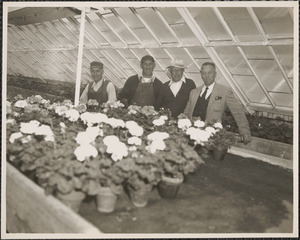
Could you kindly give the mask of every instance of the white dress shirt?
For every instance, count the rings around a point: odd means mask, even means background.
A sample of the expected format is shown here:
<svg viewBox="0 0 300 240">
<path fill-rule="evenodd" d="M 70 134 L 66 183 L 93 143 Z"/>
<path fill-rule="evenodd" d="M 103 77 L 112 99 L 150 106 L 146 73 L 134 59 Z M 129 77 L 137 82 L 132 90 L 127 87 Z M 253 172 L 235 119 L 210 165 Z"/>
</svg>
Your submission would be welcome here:
<svg viewBox="0 0 300 240">
<path fill-rule="evenodd" d="M 212 92 L 213 88 L 215 84 L 215 82 L 213 83 L 209 86 L 208 87 L 208 88 L 205 98 L 206 99 L 209 97 Z M 207 86 L 203 85 L 205 86 L 203 87 L 201 92 L 200 95 L 201 97 L 204 92 Z"/>
<path fill-rule="evenodd" d="M 115 87 L 114 86 L 112 82 L 109 82 L 106 89 L 108 96 L 108 102 L 113 102 L 117 100 L 116 95 Z M 89 83 L 84 90 L 81 96 L 80 97 L 80 103 L 82 103 L 86 104 L 88 101 L 88 95 Z M 94 91 L 98 91 L 98 90 L 102 85 L 104 78 L 97 83 L 93 82 L 92 85 L 92 87 Z"/>
<path fill-rule="evenodd" d="M 184 76 L 182 76 L 181 80 L 177 81 L 179 82 L 174 82 L 171 80 L 169 84 L 169 86 L 175 98 L 180 89 L 183 83 L 187 82 L 186 81 Z"/>
</svg>

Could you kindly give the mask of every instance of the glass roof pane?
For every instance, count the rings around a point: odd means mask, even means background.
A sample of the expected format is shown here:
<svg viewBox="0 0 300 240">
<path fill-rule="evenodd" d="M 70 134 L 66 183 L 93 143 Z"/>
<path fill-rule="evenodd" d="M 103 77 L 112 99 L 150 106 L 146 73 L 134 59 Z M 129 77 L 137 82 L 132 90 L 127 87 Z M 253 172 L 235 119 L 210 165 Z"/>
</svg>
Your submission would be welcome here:
<svg viewBox="0 0 300 240">
<path fill-rule="evenodd" d="M 119 34 L 121 38 L 127 42 L 127 44 L 139 44 L 139 42 L 137 40 L 129 31 L 123 24 L 116 16 L 110 15 L 111 16 L 107 16 L 106 19 L 109 23 L 111 27 L 115 32 Z"/>
<path fill-rule="evenodd" d="M 244 59 L 240 54 L 237 48 L 235 47 L 230 46 L 228 47 L 217 47 L 215 48 L 219 55 L 220 56 L 230 72 L 235 75 L 252 75 L 252 73 L 248 66 L 248 65 Z"/>
<path fill-rule="evenodd" d="M 134 13 L 128 8 L 122 7 L 124 8 L 115 8 L 116 11 L 126 23 L 131 29 L 143 28 L 145 27 L 141 21 L 140 21 L 138 17 L 136 17 Z"/>
<path fill-rule="evenodd" d="M 196 47 L 190 47 L 186 48 L 190 51 L 191 55 L 195 58 L 194 59 L 198 60 L 199 58 L 199 60 L 203 59 L 205 60 L 210 59 L 210 57 L 207 53 L 202 46 Z"/>
<path fill-rule="evenodd" d="M 271 93 L 273 92 L 269 93 L 277 106 L 286 107 L 291 107 L 292 109 L 293 105 L 293 95 L 291 94 L 275 93 Z"/>
<path fill-rule="evenodd" d="M 239 85 L 243 91 L 247 96 L 249 98 L 250 102 L 266 104 L 270 104 L 270 103 L 265 94 L 259 85 L 256 80 L 253 76 L 233 76 L 236 81 Z"/>
<path fill-rule="evenodd" d="M 154 46 L 152 47 L 159 46 L 158 42 L 154 39 L 152 35 L 147 29 L 143 27 L 144 28 L 139 28 L 133 29 L 133 31 L 139 38 L 144 46 L 148 46 L 149 47 Z"/>
<path fill-rule="evenodd" d="M 293 37 L 293 21 L 288 11 L 288 8 L 280 7 L 266 7 L 262 8 L 253 8 L 253 9 L 257 16 L 265 32 L 269 38 L 286 37 Z"/>
<path fill-rule="evenodd" d="M 220 11 L 231 30 L 236 37 L 241 41 L 258 41 L 263 40 L 263 38 L 259 33 L 246 8 L 229 8 L 223 7 L 225 8 L 219 8 Z"/>
<path fill-rule="evenodd" d="M 273 48 L 276 54 L 280 60 L 280 62 L 284 68 L 288 76 L 292 78 L 293 76 L 293 46 L 273 46 Z"/>
<path fill-rule="evenodd" d="M 159 40 L 163 43 L 177 42 L 176 38 L 173 35 L 165 25 L 154 11 L 152 8 L 145 8 L 138 10 L 138 13 L 143 19 L 147 24 L 151 30 Z"/>
<path fill-rule="evenodd" d="M 167 50 L 174 59 L 179 59 L 183 60 L 184 63 L 186 67 L 186 72 L 197 72 L 199 71 L 197 67 L 192 60 L 187 54 L 185 50 L 181 48 L 170 48 Z"/>
<path fill-rule="evenodd" d="M 198 41 L 193 33 L 188 26 L 184 21 L 181 16 L 178 12 L 176 8 L 160 8 L 159 10 L 166 20 L 177 36 L 183 44 L 196 45 L 200 45 L 199 41 Z"/>
<path fill-rule="evenodd" d="M 210 40 L 231 40 L 231 38 L 227 33 L 217 18 L 215 14 L 211 8 L 205 8 L 207 7 L 202 8 L 193 7 L 189 8 L 188 8 L 191 14 L 202 29 L 206 35 Z"/>
</svg>

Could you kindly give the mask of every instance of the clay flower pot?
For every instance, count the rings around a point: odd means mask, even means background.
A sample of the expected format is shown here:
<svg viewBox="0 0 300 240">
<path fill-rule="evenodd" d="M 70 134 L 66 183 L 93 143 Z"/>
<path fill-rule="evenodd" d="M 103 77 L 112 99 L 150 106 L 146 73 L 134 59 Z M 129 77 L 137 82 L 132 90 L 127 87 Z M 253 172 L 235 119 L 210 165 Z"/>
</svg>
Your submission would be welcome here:
<svg viewBox="0 0 300 240">
<path fill-rule="evenodd" d="M 213 149 L 212 153 L 214 160 L 219 161 L 225 160 L 224 159 L 224 158 L 228 150 L 227 148 L 217 148 Z"/>
<path fill-rule="evenodd" d="M 163 176 L 161 181 L 158 184 L 158 191 L 159 195 L 163 198 L 175 198 L 183 181 L 183 178 L 174 178 Z"/>
<path fill-rule="evenodd" d="M 97 208 L 99 212 L 108 213 L 113 212 L 115 208 L 115 206 L 117 199 L 118 196 L 113 192 L 112 191 L 110 187 L 100 187 L 100 189 L 96 197 Z"/>
<path fill-rule="evenodd" d="M 72 209 L 76 212 L 78 212 L 81 204 L 85 197 L 86 196 L 85 193 L 81 192 L 82 191 L 77 191 L 73 190 L 73 191 L 67 194 L 65 194 L 58 192 L 56 195 L 58 199 L 59 199 L 66 205 Z"/>
</svg>

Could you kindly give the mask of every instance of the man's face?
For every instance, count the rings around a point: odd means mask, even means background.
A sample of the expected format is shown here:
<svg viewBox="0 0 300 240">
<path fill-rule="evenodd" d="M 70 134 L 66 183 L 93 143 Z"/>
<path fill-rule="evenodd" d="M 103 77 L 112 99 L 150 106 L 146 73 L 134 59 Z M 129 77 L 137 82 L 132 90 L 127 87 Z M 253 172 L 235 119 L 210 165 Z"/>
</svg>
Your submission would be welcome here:
<svg viewBox="0 0 300 240">
<path fill-rule="evenodd" d="M 97 82 L 101 80 L 102 78 L 103 73 L 103 69 L 102 69 L 99 67 L 93 67 L 90 69 L 91 75 L 92 77 L 95 82 Z"/>
<path fill-rule="evenodd" d="M 211 65 L 205 65 L 204 67 L 203 65 L 200 72 L 205 85 L 208 86 L 212 84 L 215 80 L 216 75 L 216 71 L 214 67 Z"/>
<path fill-rule="evenodd" d="M 171 67 L 170 67 L 169 71 L 171 75 L 172 81 L 176 82 L 180 81 L 183 75 L 184 70 L 183 68 Z"/>
<path fill-rule="evenodd" d="M 146 60 L 140 64 L 140 66 L 142 69 L 142 75 L 145 77 L 152 77 L 153 71 L 155 67 L 155 63 L 152 60 L 148 59 L 150 60 Z"/>
</svg>

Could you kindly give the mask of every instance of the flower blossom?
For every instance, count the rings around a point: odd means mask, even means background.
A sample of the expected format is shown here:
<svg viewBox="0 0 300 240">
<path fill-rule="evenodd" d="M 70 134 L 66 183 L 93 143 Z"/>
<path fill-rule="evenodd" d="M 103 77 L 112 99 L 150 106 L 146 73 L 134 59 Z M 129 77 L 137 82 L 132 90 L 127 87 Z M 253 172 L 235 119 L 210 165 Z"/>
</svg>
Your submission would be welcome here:
<svg viewBox="0 0 300 240">
<path fill-rule="evenodd" d="M 20 132 L 16 132 L 18 133 L 12 133 L 9 139 L 10 144 L 11 143 L 14 143 L 15 140 L 22 137 L 24 135 Z"/>
<path fill-rule="evenodd" d="M 86 124 L 89 126 L 94 125 L 92 124 L 103 123 L 101 122 L 107 123 L 108 121 L 108 116 L 102 113 L 97 113 L 85 112 L 80 115 L 80 119 Z"/>
<path fill-rule="evenodd" d="M 153 120 L 153 124 L 156 126 L 160 126 L 164 124 L 165 124 L 165 122 L 168 118 L 169 117 L 162 115 L 164 116 L 161 116 L 157 119 Z"/>
<path fill-rule="evenodd" d="M 147 136 L 147 139 L 151 141 L 159 140 L 163 140 L 169 138 L 169 134 L 165 132 L 160 132 L 156 131 L 152 133 Z"/>
<path fill-rule="evenodd" d="M 158 150 L 163 150 L 167 147 L 166 146 L 163 140 L 155 140 L 151 142 L 151 145 L 150 143 L 147 147 L 146 145 L 146 150 L 151 153 L 155 153 Z"/>
<path fill-rule="evenodd" d="M 186 118 L 187 119 L 179 119 L 178 122 L 178 128 L 185 130 L 192 126 L 192 124 L 190 120 Z"/>
<path fill-rule="evenodd" d="M 15 124 L 15 119 L 7 119 L 6 122 L 6 124 Z"/>
<path fill-rule="evenodd" d="M 128 150 L 127 146 L 123 143 L 121 142 L 119 142 L 115 145 L 109 145 L 107 148 L 107 153 L 111 153 L 111 156 L 112 160 L 116 161 L 121 160 L 128 155 Z"/>
<path fill-rule="evenodd" d="M 26 100 L 19 100 L 15 103 L 15 107 L 24 108 L 28 106 L 28 104 Z"/>
<path fill-rule="evenodd" d="M 140 138 L 133 136 L 135 137 L 132 137 L 128 138 L 128 144 L 133 145 L 139 145 L 137 146 L 141 145 L 142 141 Z"/>
<path fill-rule="evenodd" d="M 66 116 L 69 120 L 70 121 L 74 122 L 77 121 L 80 116 L 79 112 L 75 109 L 71 109 L 67 111 L 66 112 L 65 114 Z"/>
<path fill-rule="evenodd" d="M 50 141 L 54 142 L 55 138 L 54 140 L 54 134 L 51 129 L 48 125 L 42 125 L 38 127 L 35 132 L 35 135 L 41 135 L 45 136 L 45 141 Z"/>
<path fill-rule="evenodd" d="M 87 158 L 93 156 L 91 157 L 96 157 L 98 154 L 98 152 L 96 148 L 90 144 L 79 145 L 75 150 L 74 153 L 77 158 L 77 160 L 82 161 L 83 161 Z"/>
<path fill-rule="evenodd" d="M 215 134 L 217 132 L 215 128 L 211 127 L 207 127 L 206 126 L 205 131 L 211 134 Z"/>
<path fill-rule="evenodd" d="M 205 122 L 200 120 L 198 120 L 194 122 L 194 126 L 200 128 L 201 128 L 205 126 Z"/>
<path fill-rule="evenodd" d="M 221 123 L 219 122 L 215 123 L 213 126 L 216 128 L 222 129 L 223 127 Z"/>
<path fill-rule="evenodd" d="M 38 121 L 34 120 L 33 120 L 27 123 L 21 122 L 20 126 L 21 127 L 20 130 L 22 133 L 28 134 L 32 134 L 35 133 L 37 129 L 40 124 Z"/>
<path fill-rule="evenodd" d="M 59 115 L 60 116 L 65 115 L 63 114 L 67 114 L 65 113 L 70 109 L 66 106 L 57 106 L 55 110 L 55 113 Z"/>
<path fill-rule="evenodd" d="M 27 135 L 27 136 L 22 138 L 21 140 L 23 144 L 26 143 L 30 142 L 32 138 L 32 136 L 31 135 Z"/>
<path fill-rule="evenodd" d="M 190 136 L 190 139 L 195 141 L 198 144 L 204 145 L 204 142 L 207 142 L 211 135 L 211 133 L 207 131 L 199 129 L 200 128 L 198 128 L 191 127 L 187 129 L 186 134 Z"/>
<path fill-rule="evenodd" d="M 142 136 L 143 132 L 144 132 L 143 128 L 138 125 L 135 121 L 127 121 L 126 123 L 126 127 L 129 131 L 129 132 L 132 136 L 136 136 L 138 137 Z"/>
<path fill-rule="evenodd" d="M 103 141 L 106 146 L 115 144 L 115 143 L 119 142 L 119 138 L 117 136 L 113 135 L 108 135 L 110 136 L 106 136 L 103 140 Z"/>
<path fill-rule="evenodd" d="M 114 118 L 109 118 L 107 123 L 111 125 L 112 128 L 116 128 L 119 127 L 124 128 L 125 126 L 125 122 L 123 120 Z"/>
</svg>

